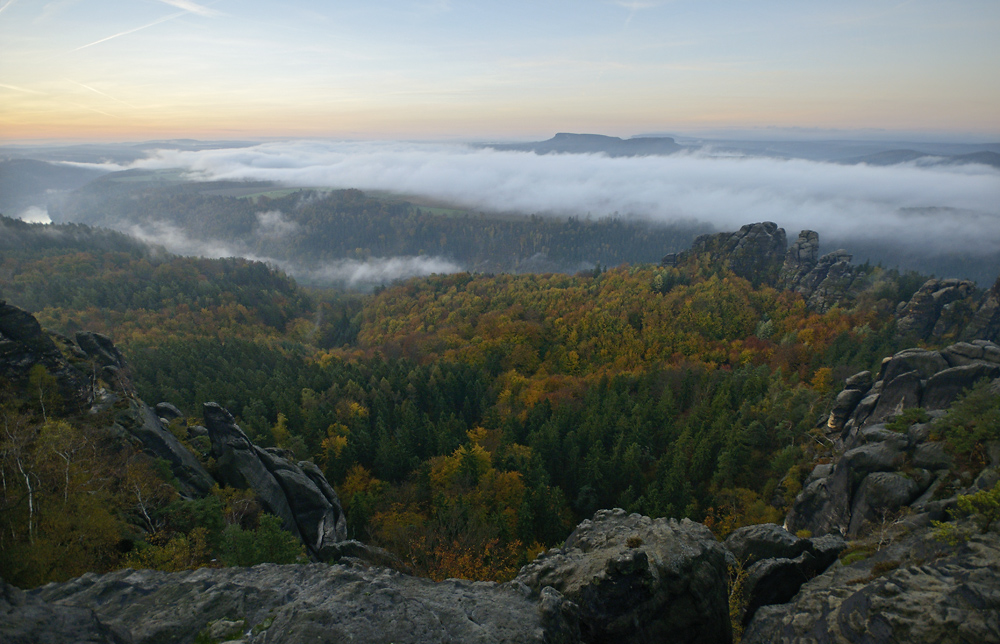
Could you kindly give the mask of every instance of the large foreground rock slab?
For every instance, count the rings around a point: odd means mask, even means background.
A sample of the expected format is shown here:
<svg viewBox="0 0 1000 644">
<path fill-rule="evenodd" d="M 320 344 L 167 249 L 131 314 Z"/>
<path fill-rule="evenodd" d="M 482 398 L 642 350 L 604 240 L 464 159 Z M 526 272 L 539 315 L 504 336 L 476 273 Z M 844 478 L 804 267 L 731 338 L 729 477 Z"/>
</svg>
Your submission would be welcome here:
<svg viewBox="0 0 1000 644">
<path fill-rule="evenodd" d="M 571 605 L 549 589 L 539 601 L 523 585 L 451 580 L 438 583 L 383 569 L 319 564 L 282 566 L 265 564 L 249 568 L 207 569 L 177 573 L 126 570 L 101 576 L 90 574 L 62 584 L 51 584 L 29 594 L 60 607 L 92 608 L 102 622 L 118 629 L 130 631 L 134 644 L 162 644 L 194 641 L 200 634 L 211 635 L 213 626 L 227 623 L 226 630 L 238 629 L 247 643 L 287 644 L 308 642 L 317 644 L 368 643 L 424 644 L 432 642 L 467 643 L 529 643 L 568 644 L 575 640 Z"/>
<path fill-rule="evenodd" d="M 90 608 L 50 604 L 7 584 L 0 578 L 0 642 L 7 644 L 63 644 L 69 642 L 77 644 L 132 644 L 132 640 L 128 633 L 103 623 Z"/>
<path fill-rule="evenodd" d="M 927 530 L 882 550 L 867 560 L 848 566 L 838 564 L 803 585 L 791 603 L 760 608 L 750 623 L 743 640 L 744 644 L 857 644 L 964 644 L 968 643 L 987 644 L 1000 642 L 1000 535 L 993 533 L 975 536 L 955 548 L 935 541 Z"/>
<path fill-rule="evenodd" d="M 578 605 L 582 640 L 591 643 L 657 642 L 713 644 L 732 641 L 728 607 L 726 551 L 707 528 L 694 522 L 651 518 L 617 509 L 598 511 L 593 518 L 580 524 L 567 540 L 564 548 L 550 550 L 523 568 L 517 578 L 537 593 L 550 586 Z"/>
</svg>

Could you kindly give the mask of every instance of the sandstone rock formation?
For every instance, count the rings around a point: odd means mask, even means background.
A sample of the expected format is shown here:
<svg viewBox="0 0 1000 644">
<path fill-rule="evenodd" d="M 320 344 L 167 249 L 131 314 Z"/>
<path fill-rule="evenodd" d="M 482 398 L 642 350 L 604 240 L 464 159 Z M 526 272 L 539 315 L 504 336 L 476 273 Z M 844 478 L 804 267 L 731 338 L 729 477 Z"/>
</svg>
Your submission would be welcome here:
<svg viewBox="0 0 1000 644">
<path fill-rule="evenodd" d="M 346 539 L 346 519 L 336 494 L 317 467 L 307 463 L 295 463 L 289 460 L 290 453 L 275 449 L 263 449 L 253 444 L 235 421 L 229 412 L 215 403 L 205 403 L 203 413 L 216 463 L 217 475 L 222 483 L 236 488 L 253 490 L 267 511 L 282 519 L 283 528 L 300 538 L 313 558 L 324 561 L 328 547 Z"/>
<path fill-rule="evenodd" d="M 744 623 L 748 623 L 760 607 L 789 601 L 806 581 L 825 570 L 836 561 L 838 555 L 846 546 L 846 542 L 840 537 L 829 535 L 817 539 L 799 538 L 776 524 L 759 524 L 736 529 L 726 540 L 724 546 L 746 570 L 747 577 L 743 590 L 746 606 L 741 618 Z"/>
<path fill-rule="evenodd" d="M 454 580 L 434 582 L 354 560 L 349 542 L 340 542 L 346 564 L 260 565 L 250 568 L 203 569 L 176 573 L 124 570 L 103 575 L 89 574 L 68 582 L 48 585 L 26 593 L 8 588 L 0 598 L 0 634 L 27 637 L 3 641 L 26 642 L 68 641 L 57 629 L 55 639 L 45 639 L 38 623 L 64 623 L 79 629 L 76 641 L 114 643 L 191 642 L 197 638 L 275 644 L 286 642 L 449 642 L 583 644 L 660 641 L 723 644 L 731 643 L 726 586 L 726 552 L 706 527 L 691 522 L 649 518 L 616 510 L 600 512 L 579 526 L 562 549 L 552 549 L 524 568 L 515 581 L 503 584 Z"/>
<path fill-rule="evenodd" d="M 975 283 L 967 280 L 949 279 L 931 279 L 922 285 L 900 312 L 898 317 L 897 330 L 901 336 L 916 339 L 924 339 L 943 336 L 947 332 L 966 325 L 975 306 L 972 298 L 976 290 Z"/>
<path fill-rule="evenodd" d="M 764 283 L 774 283 L 778 276 L 786 250 L 787 243 L 785 231 L 771 221 L 744 225 L 740 230 L 733 233 L 722 233 L 702 235 L 695 239 L 690 250 L 681 253 L 668 255 L 662 261 L 662 265 L 673 265 L 704 254 L 708 254 L 712 262 L 724 264 L 737 275 L 757 284 Z"/>
<path fill-rule="evenodd" d="M 287 565 L 262 564 L 251 568 L 202 569 L 177 573 L 125 570 L 99 576 L 92 573 L 63 584 L 51 584 L 27 594 L 36 602 L 45 601 L 51 610 L 93 612 L 103 627 L 129 633 L 134 644 L 161 642 L 192 642 L 200 635 L 233 633 L 241 642 L 293 643 L 384 642 L 423 644 L 428 642 L 568 644 L 577 640 L 571 604 L 549 589 L 539 601 L 522 585 L 451 580 L 438 583 L 385 569 L 323 564 Z"/>
<path fill-rule="evenodd" d="M 133 640 L 128 632 L 111 626 L 101 621 L 91 608 L 60 605 L 44 601 L 36 596 L 11 586 L 0 579 L 0 642 L 7 644 L 60 644 L 66 642 L 85 644 L 132 644 Z"/>
<path fill-rule="evenodd" d="M 88 377 L 69 363 L 51 337 L 43 331 L 36 319 L 25 311 L 0 300 L 0 378 L 17 383 L 28 380 L 32 366 L 42 365 L 56 380 L 63 403 L 70 409 L 83 409 L 93 401 L 94 395 Z"/>
<path fill-rule="evenodd" d="M 923 528 L 848 566 L 838 562 L 830 570 L 806 583 L 790 603 L 760 608 L 742 638 L 745 644 L 850 644 L 864 642 L 869 644 L 912 643 L 963 644 L 974 642 L 984 644 L 1000 642 L 1000 536 L 995 532 L 976 536 L 958 546 L 950 546 L 934 539 L 928 530 Z"/>
<path fill-rule="evenodd" d="M 540 594 L 550 586 L 578 606 L 582 641 L 592 643 L 648 642 L 665 641 L 684 643 L 728 642 L 731 638 L 726 587 L 726 553 L 709 530 L 700 524 L 685 520 L 652 519 L 618 510 L 599 510 L 591 520 L 582 522 L 566 541 L 563 548 L 550 550 L 523 568 L 516 579 Z"/>
</svg>

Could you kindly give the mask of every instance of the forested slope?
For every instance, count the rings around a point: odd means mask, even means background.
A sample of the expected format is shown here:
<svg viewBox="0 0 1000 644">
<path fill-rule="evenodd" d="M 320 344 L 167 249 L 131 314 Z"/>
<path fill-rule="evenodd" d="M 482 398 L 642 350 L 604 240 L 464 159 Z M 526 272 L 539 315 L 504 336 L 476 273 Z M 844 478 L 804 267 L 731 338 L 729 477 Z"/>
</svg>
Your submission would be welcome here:
<svg viewBox="0 0 1000 644">
<path fill-rule="evenodd" d="M 230 409 L 254 443 L 279 447 L 319 465 L 341 495 L 351 536 L 388 548 L 420 573 L 435 577 L 508 578 L 538 550 L 564 540 L 571 526 L 600 508 L 616 506 L 653 516 L 692 517 L 725 534 L 737 526 L 781 518 L 800 488 L 823 437 L 818 432 L 844 377 L 877 364 L 910 341 L 896 330 L 896 312 L 914 310 L 912 278 L 871 266 L 849 268 L 840 255 L 781 273 L 798 284 L 823 268 L 822 307 L 810 306 L 804 293 L 780 289 L 774 279 L 732 272 L 752 265 L 725 255 L 727 241 L 719 237 L 665 266 L 626 266 L 571 275 L 452 275 L 415 279 L 366 296 L 304 291 L 280 272 L 247 260 L 192 260 L 126 247 L 116 250 L 82 243 L 41 258 L 32 246 L 4 254 L 0 294 L 37 312 L 44 325 L 63 333 L 94 325 L 110 334 L 129 359 L 131 380 L 142 400 L 172 402 L 196 425 L 204 402 L 215 401 Z M 948 325 L 922 340 L 930 345 L 950 341 Z M 784 232 L 776 256 L 761 259 L 781 266 Z M 971 303 L 978 295 L 959 288 L 958 295 Z M 124 560 L 113 557 L 98 566 L 115 566 Z"/>
</svg>

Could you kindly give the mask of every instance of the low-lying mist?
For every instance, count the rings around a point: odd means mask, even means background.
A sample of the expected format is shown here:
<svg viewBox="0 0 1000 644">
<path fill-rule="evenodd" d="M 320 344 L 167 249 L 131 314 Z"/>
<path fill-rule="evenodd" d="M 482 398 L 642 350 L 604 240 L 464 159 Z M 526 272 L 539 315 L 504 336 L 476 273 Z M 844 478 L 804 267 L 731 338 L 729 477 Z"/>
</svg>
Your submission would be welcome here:
<svg viewBox="0 0 1000 644">
<path fill-rule="evenodd" d="M 166 222 L 154 222 L 149 224 L 133 225 L 126 228 L 126 232 L 144 242 L 162 247 L 175 254 L 210 258 L 239 257 L 265 262 L 279 268 L 303 283 L 322 285 L 337 285 L 364 290 L 397 280 L 428 275 L 461 272 L 463 267 L 442 257 L 433 256 L 373 257 L 362 260 L 350 259 L 310 264 L 257 255 L 241 246 L 216 240 L 195 239 L 178 227 Z M 269 223 L 269 228 L 287 228 L 289 224 L 283 221 L 279 211 L 263 212 L 260 221 Z"/>
<path fill-rule="evenodd" d="M 245 147 L 198 150 L 161 149 L 126 166 L 101 166 L 107 169 L 137 168 L 151 170 L 180 168 L 195 181 L 253 180 L 324 189 L 355 188 L 424 197 L 484 212 L 623 219 L 656 224 L 703 223 L 720 230 L 733 230 L 748 222 L 771 220 L 785 228 L 791 241 L 801 229 L 819 230 L 823 253 L 843 246 L 860 261 L 870 260 L 945 276 L 967 277 L 991 283 L 1000 267 L 1000 170 L 986 165 L 934 165 L 911 163 L 890 166 L 848 165 L 800 159 L 787 160 L 701 151 L 662 156 L 612 158 L 596 154 L 536 154 L 532 152 L 494 150 L 465 145 L 370 142 L 287 141 Z M 362 288 L 394 279 L 477 268 L 447 256 L 426 256 L 347 258 L 306 264 L 291 257 L 255 257 L 278 265 L 303 281 L 343 284 Z M 263 209 L 256 217 L 251 238 L 221 243 L 168 223 L 115 222 L 111 225 L 180 253 L 215 257 L 231 255 L 254 257 L 275 240 L 306 233 L 283 212 Z"/>
<path fill-rule="evenodd" d="M 835 164 L 801 160 L 698 154 L 620 158 L 597 155 L 541 155 L 476 148 L 462 145 L 299 141 L 264 144 L 248 148 L 192 151 L 162 150 L 131 166 L 151 169 L 180 167 L 200 180 L 273 180 L 292 185 L 384 190 L 443 199 L 471 208 L 490 211 L 602 217 L 611 214 L 661 222 L 696 219 L 724 231 L 752 221 L 773 220 L 786 228 L 791 237 L 804 227 L 820 231 L 824 246 L 856 238 L 910 246 L 931 254 L 956 252 L 991 253 L 1000 247 L 1000 171 L 984 165 L 938 166 L 907 164 L 886 167 Z"/>
</svg>

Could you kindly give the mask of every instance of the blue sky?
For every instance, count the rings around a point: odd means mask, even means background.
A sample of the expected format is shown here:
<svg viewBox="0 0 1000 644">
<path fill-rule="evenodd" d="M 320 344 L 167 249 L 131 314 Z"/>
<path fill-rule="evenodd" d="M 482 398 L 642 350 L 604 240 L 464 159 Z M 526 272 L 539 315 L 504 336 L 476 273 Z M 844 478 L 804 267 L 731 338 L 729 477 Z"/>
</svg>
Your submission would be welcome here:
<svg viewBox="0 0 1000 644">
<path fill-rule="evenodd" d="M 557 131 L 588 131 L 627 136 L 645 132 L 695 132 L 795 127 L 828 130 L 864 130 L 1000 138 L 1000 1 L 905 2 L 614 1 L 515 0 L 502 3 L 449 0 L 367 2 L 134 0 L 0 0 L 0 140 L 294 137 L 445 139 L 546 137 Z"/>
</svg>

